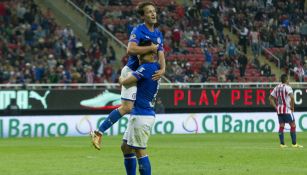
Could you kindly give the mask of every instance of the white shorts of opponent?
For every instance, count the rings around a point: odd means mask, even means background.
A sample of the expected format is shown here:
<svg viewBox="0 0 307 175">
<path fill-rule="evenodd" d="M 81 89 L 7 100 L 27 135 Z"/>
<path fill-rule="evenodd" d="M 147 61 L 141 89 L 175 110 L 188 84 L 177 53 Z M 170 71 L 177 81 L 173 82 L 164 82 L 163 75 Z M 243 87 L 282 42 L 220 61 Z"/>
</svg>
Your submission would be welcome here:
<svg viewBox="0 0 307 175">
<path fill-rule="evenodd" d="M 155 121 L 155 117 L 146 115 L 147 116 L 137 115 L 131 115 L 128 122 L 128 125 L 123 137 L 123 140 L 126 141 L 129 146 L 136 149 L 146 149 L 148 140 L 150 136 L 152 127 L 153 127 Z"/>
<path fill-rule="evenodd" d="M 135 101 L 136 97 L 137 88 L 136 84 L 133 84 L 129 86 L 122 86 L 121 91 L 121 99 L 124 100 Z M 128 66 L 124 66 L 122 70 L 121 71 L 121 76 L 123 77 L 127 77 L 129 75 L 133 72 Z"/>
</svg>

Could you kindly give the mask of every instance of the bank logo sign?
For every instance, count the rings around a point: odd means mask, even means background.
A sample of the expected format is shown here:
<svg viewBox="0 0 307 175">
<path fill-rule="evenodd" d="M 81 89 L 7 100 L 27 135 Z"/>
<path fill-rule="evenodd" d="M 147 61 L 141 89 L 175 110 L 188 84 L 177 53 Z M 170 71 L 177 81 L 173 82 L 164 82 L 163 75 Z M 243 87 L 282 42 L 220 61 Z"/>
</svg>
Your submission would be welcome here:
<svg viewBox="0 0 307 175">
<path fill-rule="evenodd" d="M 273 132 L 278 132 L 278 122 L 276 113 L 266 113 L 216 113 L 184 114 L 165 114 L 157 115 L 155 123 L 152 129 L 152 134 L 187 134 L 210 133 L 237 133 L 235 132 L 246 133 Z M 73 115 L 69 116 L 40 116 L 6 117 L 0 118 L 0 138 L 15 137 L 52 137 L 75 136 L 87 136 L 91 130 L 98 128 L 101 123 L 106 119 L 107 115 Z M 120 135 L 124 133 L 128 124 L 128 115 L 123 117 L 108 130 L 105 134 L 108 135 Z M 307 113 L 297 112 L 295 114 L 297 129 L 298 132 L 307 131 Z"/>
<path fill-rule="evenodd" d="M 30 102 L 29 103 L 30 99 L 38 100 L 37 101 L 42 104 L 43 109 L 48 109 L 47 98 L 50 93 L 49 89 L 42 94 L 40 94 L 36 91 L 32 90 L 31 91 L 25 90 L 2 90 L 4 91 L 0 91 L 0 110 L 6 109 L 7 106 L 10 105 L 12 99 L 15 99 L 17 104 L 18 105 L 20 109 L 32 109 L 32 106 Z"/>
</svg>

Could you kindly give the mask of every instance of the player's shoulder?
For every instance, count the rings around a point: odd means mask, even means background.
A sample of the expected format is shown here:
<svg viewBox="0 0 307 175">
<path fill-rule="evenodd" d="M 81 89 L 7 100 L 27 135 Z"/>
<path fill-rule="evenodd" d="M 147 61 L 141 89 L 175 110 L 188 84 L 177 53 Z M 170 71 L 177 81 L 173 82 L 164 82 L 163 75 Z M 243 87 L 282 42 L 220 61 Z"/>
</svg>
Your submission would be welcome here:
<svg viewBox="0 0 307 175">
<path fill-rule="evenodd" d="M 292 92 L 292 87 L 291 86 L 286 84 L 285 86 L 286 90 L 291 90 Z"/>
<path fill-rule="evenodd" d="M 146 30 L 146 26 L 145 23 L 139 23 L 141 24 L 137 24 L 134 28 L 137 30 L 142 31 Z"/>
<path fill-rule="evenodd" d="M 143 24 L 140 24 L 136 25 L 133 29 L 134 34 L 135 33 L 139 32 L 143 30 Z"/>
<path fill-rule="evenodd" d="M 162 35 L 162 33 L 159 28 L 155 27 L 157 28 L 154 28 L 154 32 L 157 34 Z"/>
</svg>

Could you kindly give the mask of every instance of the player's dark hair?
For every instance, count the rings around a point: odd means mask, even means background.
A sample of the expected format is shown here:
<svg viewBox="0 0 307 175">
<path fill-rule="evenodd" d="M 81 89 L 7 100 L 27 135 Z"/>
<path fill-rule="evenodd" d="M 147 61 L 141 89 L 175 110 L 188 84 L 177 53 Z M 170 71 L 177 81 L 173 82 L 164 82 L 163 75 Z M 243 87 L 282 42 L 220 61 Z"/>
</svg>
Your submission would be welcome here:
<svg viewBox="0 0 307 175">
<path fill-rule="evenodd" d="M 147 5 L 151 5 L 155 7 L 155 4 L 149 1 L 144 1 L 146 2 L 142 2 L 138 3 L 137 7 L 136 8 L 137 11 L 139 15 L 144 16 L 144 7 L 149 6 Z"/>
<path fill-rule="evenodd" d="M 286 83 L 286 82 L 288 78 L 287 74 L 282 74 L 280 78 L 280 79 L 282 83 Z"/>
<path fill-rule="evenodd" d="M 149 46 L 153 43 L 152 42 L 151 40 L 143 40 L 145 41 L 140 41 L 139 46 Z M 146 54 L 140 55 L 139 54 L 139 59 L 141 59 L 147 54 L 148 54 L 147 52 Z"/>
<path fill-rule="evenodd" d="M 151 46 L 152 45 L 152 41 L 150 40 L 141 40 L 139 44 L 139 46 Z"/>
</svg>

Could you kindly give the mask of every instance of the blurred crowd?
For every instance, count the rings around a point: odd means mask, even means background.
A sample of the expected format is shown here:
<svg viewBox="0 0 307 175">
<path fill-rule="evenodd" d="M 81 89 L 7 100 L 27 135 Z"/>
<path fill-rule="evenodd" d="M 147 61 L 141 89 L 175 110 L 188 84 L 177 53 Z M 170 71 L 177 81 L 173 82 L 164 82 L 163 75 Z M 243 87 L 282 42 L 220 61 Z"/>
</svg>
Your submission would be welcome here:
<svg viewBox="0 0 307 175">
<path fill-rule="evenodd" d="M 304 81 L 305 74 L 307 74 L 307 18 L 304 9 L 304 0 L 248 0 L 244 1 L 228 0 L 193 0 L 187 1 L 183 4 L 179 4 L 175 1 L 163 0 L 156 0 L 158 13 L 159 28 L 164 36 L 164 47 L 167 65 L 166 70 L 166 77 L 172 82 L 216 82 L 275 81 L 275 76 L 268 64 L 261 65 L 259 59 L 260 54 L 265 54 L 266 58 L 275 61 L 273 54 L 280 59 L 280 65 L 286 72 L 290 71 L 300 81 Z M 116 82 L 118 78 L 120 69 L 114 69 L 114 63 L 118 60 L 115 49 L 108 44 L 108 38 L 101 33 L 97 26 L 96 22 L 102 25 L 119 39 L 127 44 L 130 33 L 135 25 L 142 22 L 135 12 L 135 7 L 140 0 L 74 0 L 72 1 L 94 19 L 94 21 L 87 20 L 88 32 L 91 42 L 88 48 L 84 46 L 69 25 L 61 27 L 56 24 L 54 17 L 50 10 L 43 12 L 39 9 L 32 0 L 8 0 L 0 2 L 0 83 L 89 83 Z M 237 34 L 239 42 L 235 42 L 224 32 L 225 26 L 232 32 Z M 127 55 L 121 59 L 123 66 L 127 61 Z M 249 55 L 247 51 L 250 46 L 253 55 Z"/>
<path fill-rule="evenodd" d="M 267 59 L 275 62 L 278 67 L 278 62 L 276 56 L 280 61 L 280 67 L 287 73 L 294 74 L 297 81 L 304 81 L 304 75 L 307 76 L 307 17 L 305 7 L 305 0 L 260 0 L 234 1 L 225 1 L 225 5 L 231 9 L 227 14 L 229 18 L 229 23 L 233 24 L 231 28 L 234 32 L 236 29 L 240 40 L 240 44 L 244 47 L 248 44 L 252 47 L 253 54 L 255 58 L 260 53 L 264 53 Z M 246 39 L 248 32 L 252 42 L 248 43 Z M 242 49 L 246 52 L 246 48 Z M 276 57 L 272 57 L 273 53 Z"/>
<path fill-rule="evenodd" d="M 107 38 L 99 34 L 96 38 L 97 42 L 93 43 L 86 48 L 69 25 L 61 28 L 56 22 L 54 16 L 50 10 L 43 11 L 37 7 L 33 0 L 6 0 L 0 2 L 0 83 L 19 83 L 23 84 L 30 83 L 88 83 L 117 82 L 118 72 L 112 68 L 112 62 L 115 53 L 113 47 L 107 48 Z"/>
<path fill-rule="evenodd" d="M 229 36 L 224 33 L 224 28 L 231 25 L 229 20 L 231 13 L 231 1 L 226 1 L 195 0 L 185 1 L 185 4 L 179 4 L 175 1 L 158 0 L 154 2 L 157 4 L 159 27 L 164 36 L 164 47 L 166 55 L 167 65 L 166 77 L 173 82 L 213 82 L 254 81 L 259 76 L 263 76 L 263 81 L 275 80 L 274 75 L 269 71 L 262 71 L 261 68 L 264 67 L 271 69 L 269 65 L 260 65 L 258 58 L 254 60 L 244 53 L 245 50 L 232 40 Z M 125 1 L 119 0 L 115 1 L 93 0 L 81 1 L 83 0 L 74 0 L 74 2 L 97 22 L 103 25 L 117 37 L 125 43 L 127 43 L 131 31 L 135 25 L 142 22 L 134 10 L 139 0 Z M 122 63 L 126 63 L 127 57 L 123 57 Z M 247 30 L 246 35 L 251 35 Z M 247 36 L 246 41 L 250 40 Z M 93 35 L 96 35 L 94 31 Z"/>
</svg>

